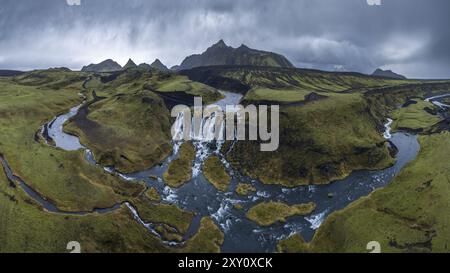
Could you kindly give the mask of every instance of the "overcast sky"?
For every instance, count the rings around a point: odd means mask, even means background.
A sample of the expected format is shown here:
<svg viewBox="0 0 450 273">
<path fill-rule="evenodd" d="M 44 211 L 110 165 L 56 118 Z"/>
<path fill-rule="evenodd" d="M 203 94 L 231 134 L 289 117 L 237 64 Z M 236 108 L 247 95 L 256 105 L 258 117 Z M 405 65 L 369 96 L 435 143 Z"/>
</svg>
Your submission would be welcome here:
<svg viewBox="0 0 450 273">
<path fill-rule="evenodd" d="M 81 0 L 81 6 L 69 6 L 65 0 L 0 0 L 0 69 L 29 69 L 65 66 L 74 69 L 79 69 L 84 65 L 111 58 L 124 65 L 130 57 L 137 63 L 144 62 L 151 63 L 156 57 L 169 66 L 179 64 L 187 55 L 203 52 L 207 47 L 223 38 L 228 45 L 237 46 L 243 43 L 250 47 L 284 54 L 295 66 L 325 69 L 343 68 L 347 70 L 370 73 L 377 67 L 393 70 L 409 77 L 432 78 L 450 78 L 450 0 L 382 0 L 382 6 L 369 6 L 366 0 Z"/>
</svg>

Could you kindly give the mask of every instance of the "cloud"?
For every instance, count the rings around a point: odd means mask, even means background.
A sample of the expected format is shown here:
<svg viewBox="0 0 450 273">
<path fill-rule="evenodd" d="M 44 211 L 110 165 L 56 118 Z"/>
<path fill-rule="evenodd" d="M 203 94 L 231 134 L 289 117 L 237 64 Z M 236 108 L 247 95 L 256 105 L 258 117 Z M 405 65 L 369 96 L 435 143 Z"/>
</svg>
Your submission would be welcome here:
<svg viewBox="0 0 450 273">
<path fill-rule="evenodd" d="M 169 66 L 178 64 L 188 55 L 202 52 L 211 44 L 222 38 L 231 45 L 238 46 L 242 43 L 255 48 L 278 52 L 285 55 L 298 66 L 325 69 L 343 68 L 368 73 L 378 67 L 392 68 L 412 77 L 450 78 L 450 34 L 447 29 L 450 20 L 447 15 L 450 5 L 449 0 L 407 0 L 383 1 L 383 6 L 368 6 L 365 0 L 213 0 L 197 0 L 193 1 L 177 0 L 91 0 L 81 1 L 81 6 L 68 6 L 65 0 L 3 0 L 0 9 L 0 51 L 3 57 L 0 61 L 0 68 L 21 69 L 44 68 L 55 66 L 65 66 L 76 69 L 90 63 L 112 58 L 123 64 L 130 58 L 138 62 L 151 62 L 157 57 Z"/>
</svg>

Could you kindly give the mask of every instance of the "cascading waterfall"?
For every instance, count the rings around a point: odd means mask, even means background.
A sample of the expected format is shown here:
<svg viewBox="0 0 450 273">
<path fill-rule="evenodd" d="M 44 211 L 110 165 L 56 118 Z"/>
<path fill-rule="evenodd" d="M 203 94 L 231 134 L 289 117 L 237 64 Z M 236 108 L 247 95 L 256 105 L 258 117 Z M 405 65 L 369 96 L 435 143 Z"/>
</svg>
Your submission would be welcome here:
<svg viewBox="0 0 450 273">
<path fill-rule="evenodd" d="M 197 177 L 199 174 L 203 163 L 211 154 L 219 154 L 223 144 L 225 141 L 225 123 L 223 120 L 218 127 L 217 125 L 218 121 L 218 113 L 214 111 L 211 115 L 198 119 L 192 116 L 191 125 L 192 123 L 189 134 L 196 151 L 196 159 L 192 168 L 192 173 L 193 177 Z M 177 154 L 180 146 L 183 142 L 183 136 L 185 132 L 184 124 L 185 118 L 191 118 L 186 116 L 184 112 L 179 112 L 172 128 L 173 130 L 173 146 L 174 154 Z M 235 106 L 227 108 L 227 111 L 237 113 Z M 215 150 L 212 149 L 212 143 L 215 143 Z M 216 106 L 210 105 L 209 107 L 213 108 Z M 199 125 L 195 126 L 198 121 Z"/>
<path fill-rule="evenodd" d="M 392 138 L 391 129 L 392 131 L 391 126 L 393 122 L 393 120 L 389 118 L 388 117 L 387 122 L 384 126 L 385 127 L 385 131 L 383 135 L 385 139 L 390 139 Z"/>
</svg>

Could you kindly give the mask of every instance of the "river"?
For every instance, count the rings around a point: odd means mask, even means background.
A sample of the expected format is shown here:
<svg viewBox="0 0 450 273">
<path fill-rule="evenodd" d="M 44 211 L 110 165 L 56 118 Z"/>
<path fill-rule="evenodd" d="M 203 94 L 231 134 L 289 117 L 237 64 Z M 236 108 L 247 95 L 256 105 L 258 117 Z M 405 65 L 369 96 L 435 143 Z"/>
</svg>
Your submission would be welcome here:
<svg viewBox="0 0 450 273">
<path fill-rule="evenodd" d="M 176 204 L 181 208 L 196 213 L 196 217 L 184 239 L 189 239 L 198 229 L 200 219 L 204 216 L 212 217 L 226 235 L 222 248 L 222 252 L 254 252 L 258 253 L 275 251 L 277 242 L 295 233 L 301 234 L 307 241 L 311 240 L 315 232 L 327 216 L 333 212 L 344 208 L 354 201 L 369 194 L 378 188 L 386 186 L 401 170 L 406 164 L 415 158 L 420 148 L 416 135 L 403 132 L 391 133 L 390 126 L 393 120 L 389 119 L 385 126 L 384 137 L 397 147 L 398 151 L 396 163 L 391 167 L 383 170 L 373 171 L 356 171 L 344 179 L 325 185 L 300 186 L 295 188 L 285 188 L 275 185 L 266 185 L 256 180 L 241 175 L 234 171 L 217 148 L 221 144 L 213 145 L 200 137 L 193 141 L 197 152 L 195 161 L 192 168 L 193 172 L 193 179 L 177 190 L 169 187 L 162 181 L 162 176 L 168 165 L 177 155 L 175 153 L 165 160 L 162 164 L 147 170 L 127 175 L 116 172 L 113 167 L 102 167 L 105 172 L 112 173 L 127 181 L 139 181 L 143 180 L 151 187 L 155 187 L 161 195 L 163 203 Z M 291 204 L 314 202 L 317 206 L 315 211 L 312 215 L 291 217 L 284 223 L 279 223 L 269 227 L 260 227 L 245 217 L 245 212 L 251 207 L 263 201 L 279 201 Z M 69 113 L 57 117 L 47 125 L 49 134 L 54 141 L 56 146 L 65 150 L 72 150 L 85 149 L 87 161 L 91 164 L 99 165 L 95 162 L 92 152 L 81 144 L 78 138 L 63 132 L 63 126 L 65 122 L 76 114 L 80 106 L 71 109 Z M 222 160 L 228 172 L 232 177 L 232 182 L 228 192 L 219 192 L 206 180 L 201 171 L 202 162 L 212 154 L 218 155 Z M 31 189 L 17 177 L 13 177 L 19 182 L 26 192 L 51 212 L 63 213 Z M 240 182 L 247 182 L 253 184 L 258 191 L 244 198 L 235 193 L 236 186 Z M 226 97 L 215 104 L 222 105 L 238 104 L 242 97 L 239 93 L 222 92 Z M 145 223 L 139 217 L 138 212 L 127 202 L 126 204 L 139 223 L 147 227 L 152 234 L 156 235 L 151 223 Z M 446 107 L 437 101 L 446 96 L 436 96 L 428 99 L 440 107 Z M 5 160 L 0 156 L 1 162 L 6 172 L 13 176 Z M 98 213 L 106 213 L 118 208 L 119 204 L 113 208 L 97 210 Z M 238 203 L 244 208 L 240 210 L 233 207 Z M 209 120 L 204 120 L 204 124 L 210 124 Z M 173 143 L 176 148 L 181 143 Z M 81 212 L 71 214 L 86 214 Z M 165 242 L 173 245 L 173 242 Z"/>
</svg>

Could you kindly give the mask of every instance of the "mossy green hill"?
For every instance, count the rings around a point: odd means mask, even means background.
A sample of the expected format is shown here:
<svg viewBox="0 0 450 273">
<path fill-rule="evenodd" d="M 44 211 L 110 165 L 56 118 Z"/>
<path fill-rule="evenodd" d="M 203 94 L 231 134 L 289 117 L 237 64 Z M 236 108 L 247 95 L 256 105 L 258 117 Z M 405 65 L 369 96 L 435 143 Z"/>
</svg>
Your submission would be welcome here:
<svg viewBox="0 0 450 273">
<path fill-rule="evenodd" d="M 442 132 L 444 133 L 419 137 L 421 150 L 416 160 L 405 167 L 394 181 L 385 188 L 376 191 L 366 198 L 360 199 L 341 211 L 331 214 L 319 229 L 310 243 L 306 243 L 297 235 L 279 243 L 279 250 L 283 252 L 367 252 L 366 248 L 367 242 L 376 241 L 380 243 L 382 252 L 448 252 L 450 233 L 449 227 L 450 218 L 447 212 L 450 206 L 450 192 L 449 181 L 450 173 L 447 160 L 450 149 L 450 132 Z"/>
<path fill-rule="evenodd" d="M 160 162 L 172 152 L 170 131 L 171 125 L 171 119 L 169 110 L 164 100 L 160 95 L 169 92 L 179 93 L 181 97 L 188 96 L 201 96 L 207 103 L 219 99 L 222 95 L 214 89 L 203 84 L 191 81 L 187 77 L 153 70 L 149 71 L 141 68 L 131 68 L 127 70 L 103 76 L 91 76 L 85 85 L 87 91 L 95 90 L 96 98 L 90 98 L 91 102 L 78 113 L 64 128 L 66 132 L 79 136 L 82 142 L 92 150 L 97 162 L 104 166 L 114 166 L 119 171 L 125 173 L 135 172 L 149 168 Z"/>
<path fill-rule="evenodd" d="M 89 79 L 96 76 L 82 72 L 73 72 L 66 69 L 52 69 L 47 71 L 35 71 L 12 78 L 0 78 L 0 154 L 6 159 L 14 174 L 20 177 L 35 191 L 62 210 L 69 211 L 91 211 L 95 208 L 107 208 L 125 201 L 130 201 L 139 205 L 144 188 L 141 183 L 127 183 L 112 175 L 107 174 L 99 167 L 90 165 L 85 159 L 83 151 L 65 151 L 45 144 L 36 136 L 41 126 L 57 115 L 68 112 L 70 108 L 80 103 L 82 99 L 79 94 Z M 71 241 L 81 242 L 82 252 L 149 252 L 218 251 L 224 235 L 210 219 L 203 219 L 199 231 L 180 248 L 173 248 L 166 245 L 135 220 L 129 209 L 122 204 L 118 210 L 104 214 L 93 213 L 83 216 L 53 213 L 46 211 L 17 185 L 8 182 L 3 170 L 0 174 L 0 252 L 67 252 L 67 243 Z M 166 225 L 176 226 L 179 232 L 185 232 L 192 214 L 176 207 L 157 204 L 151 204 L 155 208 L 150 212 L 146 212 L 144 208 L 138 207 L 147 218 Z M 129 97 L 123 97 L 124 102 L 134 112 L 143 101 L 140 93 L 130 92 Z M 103 101 L 106 105 L 117 102 L 114 92 Z M 125 115 L 116 115 L 119 120 L 125 119 Z M 84 92 L 91 99 L 90 93 Z M 197 245 L 201 245 L 201 251 Z"/>
<path fill-rule="evenodd" d="M 415 99 L 409 101 L 407 106 L 397 109 L 392 113 L 392 117 L 394 120 L 392 127 L 393 130 L 404 130 L 416 132 L 421 132 L 431 127 L 437 123 L 441 120 L 437 113 L 438 108 L 429 102 L 426 102 L 422 99 Z"/>
<path fill-rule="evenodd" d="M 421 96 L 442 90 L 449 86 L 449 81 L 430 81 L 402 80 L 376 77 L 355 73 L 340 73 L 303 69 L 261 67 L 211 66 L 191 69 L 181 72 L 191 79 L 206 83 L 216 87 L 245 93 L 243 104 L 280 104 L 280 146 L 276 152 L 260 152 L 258 141 L 242 141 L 237 143 L 227 157 L 234 167 L 249 175 L 266 183 L 291 186 L 328 183 L 346 176 L 355 169 L 378 169 L 390 166 L 393 162 L 382 135 L 383 125 L 393 110 L 407 99 L 416 96 Z"/>
</svg>

